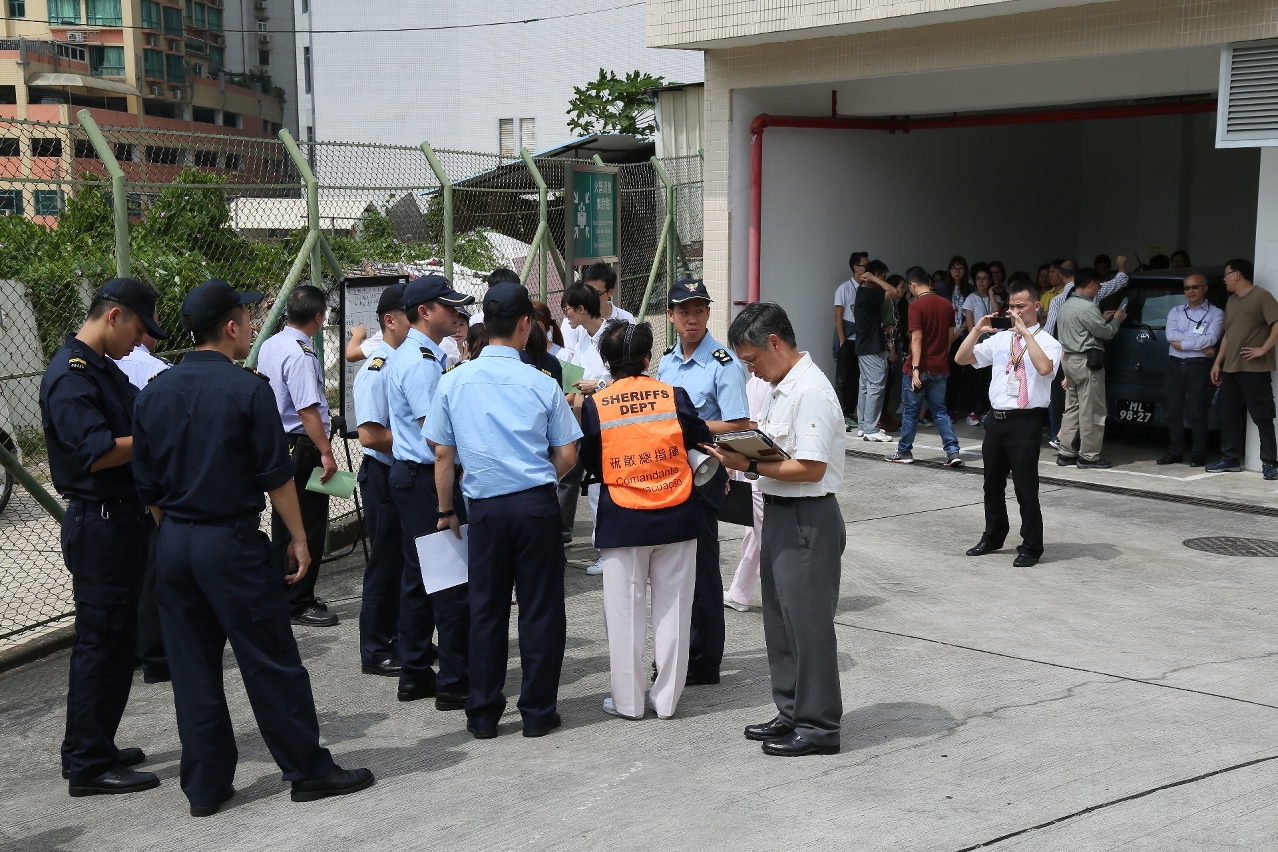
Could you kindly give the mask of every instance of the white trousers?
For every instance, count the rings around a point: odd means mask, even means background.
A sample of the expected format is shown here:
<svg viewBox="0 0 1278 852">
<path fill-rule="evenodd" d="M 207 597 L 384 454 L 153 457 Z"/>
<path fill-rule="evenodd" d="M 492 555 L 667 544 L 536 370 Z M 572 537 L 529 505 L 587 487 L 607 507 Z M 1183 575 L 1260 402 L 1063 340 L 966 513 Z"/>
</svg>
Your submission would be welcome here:
<svg viewBox="0 0 1278 852">
<path fill-rule="evenodd" d="M 684 687 L 688 664 L 691 612 L 695 582 L 697 542 L 693 539 L 684 542 L 644 547 L 608 548 L 601 550 L 603 565 L 604 605 L 611 664 L 612 697 L 619 715 L 640 719 L 644 714 L 646 671 L 643 664 L 648 627 L 647 586 L 651 585 L 651 617 L 657 678 L 651 689 L 651 702 L 660 717 L 672 716 Z"/>
<path fill-rule="evenodd" d="M 762 530 L 764 504 L 762 492 L 756 486 L 752 491 L 752 503 L 753 525 L 744 535 L 741 546 L 741 558 L 728 593 L 730 599 L 744 605 L 750 605 L 759 578 L 760 566 L 760 545 Z"/>
</svg>

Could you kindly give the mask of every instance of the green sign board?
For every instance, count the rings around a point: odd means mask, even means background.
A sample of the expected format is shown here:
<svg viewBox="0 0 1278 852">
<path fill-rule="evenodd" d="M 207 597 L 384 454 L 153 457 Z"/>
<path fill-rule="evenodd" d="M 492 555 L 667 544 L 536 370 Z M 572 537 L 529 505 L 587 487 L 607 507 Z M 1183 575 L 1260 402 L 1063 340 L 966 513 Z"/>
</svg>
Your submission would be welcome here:
<svg viewBox="0 0 1278 852">
<path fill-rule="evenodd" d="M 572 256 L 577 263 L 606 259 L 615 259 L 618 255 L 617 229 L 618 213 L 617 174 L 612 171 L 576 170 L 571 171 L 572 206 L 568 225 L 572 239 Z"/>
</svg>

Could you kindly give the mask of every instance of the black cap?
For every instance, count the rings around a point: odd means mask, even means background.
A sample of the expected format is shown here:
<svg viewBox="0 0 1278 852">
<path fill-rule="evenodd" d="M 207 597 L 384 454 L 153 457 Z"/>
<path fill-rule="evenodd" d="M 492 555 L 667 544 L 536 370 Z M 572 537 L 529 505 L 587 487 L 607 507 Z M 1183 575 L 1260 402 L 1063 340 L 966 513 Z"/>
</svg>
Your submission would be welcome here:
<svg viewBox="0 0 1278 852">
<path fill-rule="evenodd" d="M 534 306 L 526 288 L 521 284 L 507 282 L 494 285 L 485 293 L 483 304 L 483 311 L 486 319 L 490 317 L 499 318 L 530 316 L 534 313 Z"/>
<path fill-rule="evenodd" d="M 709 296 L 706 287 L 701 279 L 685 279 L 676 281 L 669 294 L 668 303 L 673 305 L 694 299 L 701 299 L 708 303 L 712 301 Z"/>
<path fill-rule="evenodd" d="M 394 310 L 402 310 L 404 306 L 404 292 L 407 285 L 403 283 L 397 283 L 386 288 L 381 295 L 377 307 L 377 314 L 379 319 Z"/>
<path fill-rule="evenodd" d="M 207 329 L 238 306 L 258 302 L 264 296 L 259 292 L 238 292 L 227 282 L 221 279 L 210 279 L 191 290 L 182 302 L 182 313 L 189 331 L 199 332 Z"/>
<path fill-rule="evenodd" d="M 452 289 L 449 281 L 442 276 L 432 274 L 413 279 L 406 286 L 404 291 L 403 306 L 407 309 L 431 301 L 436 301 L 451 307 L 473 304 L 476 298 L 458 292 Z"/>
<path fill-rule="evenodd" d="M 104 283 L 95 294 L 95 299 L 102 299 L 115 302 L 134 311 L 141 317 L 150 335 L 157 339 L 165 339 L 169 336 L 154 319 L 157 297 L 155 292 L 143 282 L 133 278 L 115 278 Z"/>
</svg>

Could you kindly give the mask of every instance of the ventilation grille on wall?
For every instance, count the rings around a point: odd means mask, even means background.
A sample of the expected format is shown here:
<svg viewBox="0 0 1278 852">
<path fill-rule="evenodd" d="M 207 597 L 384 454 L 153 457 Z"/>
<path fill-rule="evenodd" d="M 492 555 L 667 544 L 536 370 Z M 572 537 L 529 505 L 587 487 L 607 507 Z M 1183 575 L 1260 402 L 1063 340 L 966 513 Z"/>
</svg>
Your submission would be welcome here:
<svg viewBox="0 0 1278 852">
<path fill-rule="evenodd" d="M 1262 41 L 1226 46 L 1222 52 L 1219 102 L 1223 109 L 1218 110 L 1217 147 L 1248 147 L 1278 145 L 1278 41 Z"/>
</svg>

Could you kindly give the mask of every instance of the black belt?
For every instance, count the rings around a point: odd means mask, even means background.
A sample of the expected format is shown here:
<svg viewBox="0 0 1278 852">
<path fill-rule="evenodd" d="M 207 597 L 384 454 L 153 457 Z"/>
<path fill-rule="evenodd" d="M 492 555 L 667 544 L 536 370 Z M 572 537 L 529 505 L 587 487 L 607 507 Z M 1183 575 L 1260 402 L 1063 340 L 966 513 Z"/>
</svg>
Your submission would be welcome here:
<svg viewBox="0 0 1278 852">
<path fill-rule="evenodd" d="M 68 505 L 80 504 L 86 512 L 97 512 L 104 518 L 109 518 L 110 513 L 114 511 L 135 513 L 140 515 L 147 510 L 139 500 L 134 498 L 124 499 L 91 500 L 75 497 L 68 499 Z"/>
<path fill-rule="evenodd" d="M 241 514 L 209 519 L 190 519 L 178 518 L 167 515 L 165 517 L 165 523 L 172 523 L 193 526 L 237 527 L 242 524 L 249 523 L 256 529 L 260 524 L 261 518 L 261 511 L 250 511 Z"/>
<path fill-rule="evenodd" d="M 802 502 L 822 500 L 834 497 L 832 493 L 814 496 L 787 496 L 771 495 L 765 493 L 763 496 L 764 503 L 768 505 L 776 505 L 787 506 Z"/>
<path fill-rule="evenodd" d="M 1027 417 L 1041 417 L 1042 413 L 1045 409 L 1041 408 L 1028 408 L 1024 409 L 1019 409 L 1003 410 L 991 409 L 990 414 L 995 420 L 1003 420 Z"/>
<path fill-rule="evenodd" d="M 286 438 L 290 451 L 300 445 L 304 446 L 308 445 L 313 448 L 317 448 L 312 439 L 306 433 L 287 433 Z"/>
</svg>

